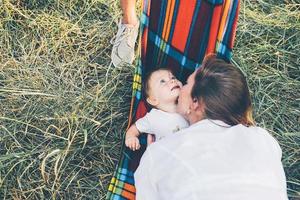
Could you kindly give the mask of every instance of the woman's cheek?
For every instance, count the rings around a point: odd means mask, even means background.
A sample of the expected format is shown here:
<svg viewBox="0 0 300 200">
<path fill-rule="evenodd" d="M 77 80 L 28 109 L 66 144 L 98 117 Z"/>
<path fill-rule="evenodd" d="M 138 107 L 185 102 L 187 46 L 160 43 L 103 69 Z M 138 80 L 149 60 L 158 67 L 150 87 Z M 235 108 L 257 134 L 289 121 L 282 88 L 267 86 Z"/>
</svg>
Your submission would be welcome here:
<svg viewBox="0 0 300 200">
<path fill-rule="evenodd" d="M 177 108 L 177 112 L 182 115 L 185 115 L 184 103 L 181 98 L 179 98 Z"/>
</svg>

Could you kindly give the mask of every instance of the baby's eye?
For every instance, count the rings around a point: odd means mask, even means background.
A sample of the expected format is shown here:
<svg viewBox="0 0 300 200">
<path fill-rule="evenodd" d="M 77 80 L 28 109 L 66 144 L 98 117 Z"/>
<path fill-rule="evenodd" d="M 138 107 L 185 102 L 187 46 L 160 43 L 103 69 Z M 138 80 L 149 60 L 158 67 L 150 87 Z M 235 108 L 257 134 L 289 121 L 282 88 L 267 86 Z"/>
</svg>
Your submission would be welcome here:
<svg viewBox="0 0 300 200">
<path fill-rule="evenodd" d="M 174 76 L 171 77 L 172 81 L 173 80 L 177 78 Z"/>
<path fill-rule="evenodd" d="M 159 83 L 163 83 L 167 82 L 163 79 L 159 81 L 161 82 Z"/>
</svg>

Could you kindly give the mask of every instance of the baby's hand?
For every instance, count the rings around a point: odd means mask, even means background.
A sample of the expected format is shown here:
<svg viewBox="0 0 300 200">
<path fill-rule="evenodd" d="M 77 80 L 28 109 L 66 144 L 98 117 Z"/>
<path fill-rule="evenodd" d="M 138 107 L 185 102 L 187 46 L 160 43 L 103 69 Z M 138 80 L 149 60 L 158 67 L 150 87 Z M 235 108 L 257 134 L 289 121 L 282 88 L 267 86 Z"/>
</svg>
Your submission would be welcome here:
<svg viewBox="0 0 300 200">
<path fill-rule="evenodd" d="M 140 145 L 138 137 L 132 136 L 128 136 L 130 137 L 126 137 L 125 144 L 126 146 L 130 148 L 130 149 L 134 151 L 139 149 L 140 147 Z"/>
<path fill-rule="evenodd" d="M 125 144 L 126 146 L 130 148 L 130 149 L 134 151 L 139 149 L 141 147 L 140 142 L 138 138 L 139 137 L 131 136 L 130 137 L 126 137 Z"/>
</svg>

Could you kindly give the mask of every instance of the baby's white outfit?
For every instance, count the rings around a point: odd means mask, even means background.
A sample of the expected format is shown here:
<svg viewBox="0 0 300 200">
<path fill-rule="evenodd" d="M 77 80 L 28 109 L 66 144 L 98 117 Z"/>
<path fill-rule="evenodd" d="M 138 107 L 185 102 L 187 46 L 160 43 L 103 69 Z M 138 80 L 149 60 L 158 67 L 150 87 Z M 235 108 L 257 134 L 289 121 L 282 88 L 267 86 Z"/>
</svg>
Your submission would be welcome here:
<svg viewBox="0 0 300 200">
<path fill-rule="evenodd" d="M 179 114 L 177 113 L 170 113 L 160 110 L 154 108 L 142 118 L 136 121 L 135 124 L 139 132 L 145 133 L 154 134 L 156 138 L 156 140 L 159 140 L 171 134 L 176 132 L 189 126 L 188 122 Z"/>
</svg>

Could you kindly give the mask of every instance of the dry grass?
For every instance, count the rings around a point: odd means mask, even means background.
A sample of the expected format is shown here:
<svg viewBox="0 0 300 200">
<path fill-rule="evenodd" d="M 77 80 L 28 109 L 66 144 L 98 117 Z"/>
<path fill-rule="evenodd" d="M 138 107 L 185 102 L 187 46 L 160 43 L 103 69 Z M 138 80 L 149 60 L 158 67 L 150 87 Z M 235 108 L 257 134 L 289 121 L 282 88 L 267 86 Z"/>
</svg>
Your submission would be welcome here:
<svg viewBox="0 0 300 200">
<path fill-rule="evenodd" d="M 120 15 L 117 1 L 92 0 L 82 1 L 74 0 L 70 1 L 62 0 L 39 1 L 35 0 L 2 0 L 0 4 L 0 153 L 0 197 L 6 199 L 104 199 L 108 182 L 120 153 L 122 133 L 126 125 L 130 99 L 133 68 L 129 66 L 120 70 L 109 68 L 111 45 L 108 43 L 116 30 L 116 22 Z M 295 199 L 300 198 L 300 124 L 300 71 L 299 67 L 300 43 L 300 1 L 248 1 L 242 3 L 234 55 L 234 61 L 247 75 L 254 103 L 256 121 L 259 125 L 267 128 L 279 141 L 283 150 L 283 161 L 288 178 L 289 196 Z"/>
</svg>

